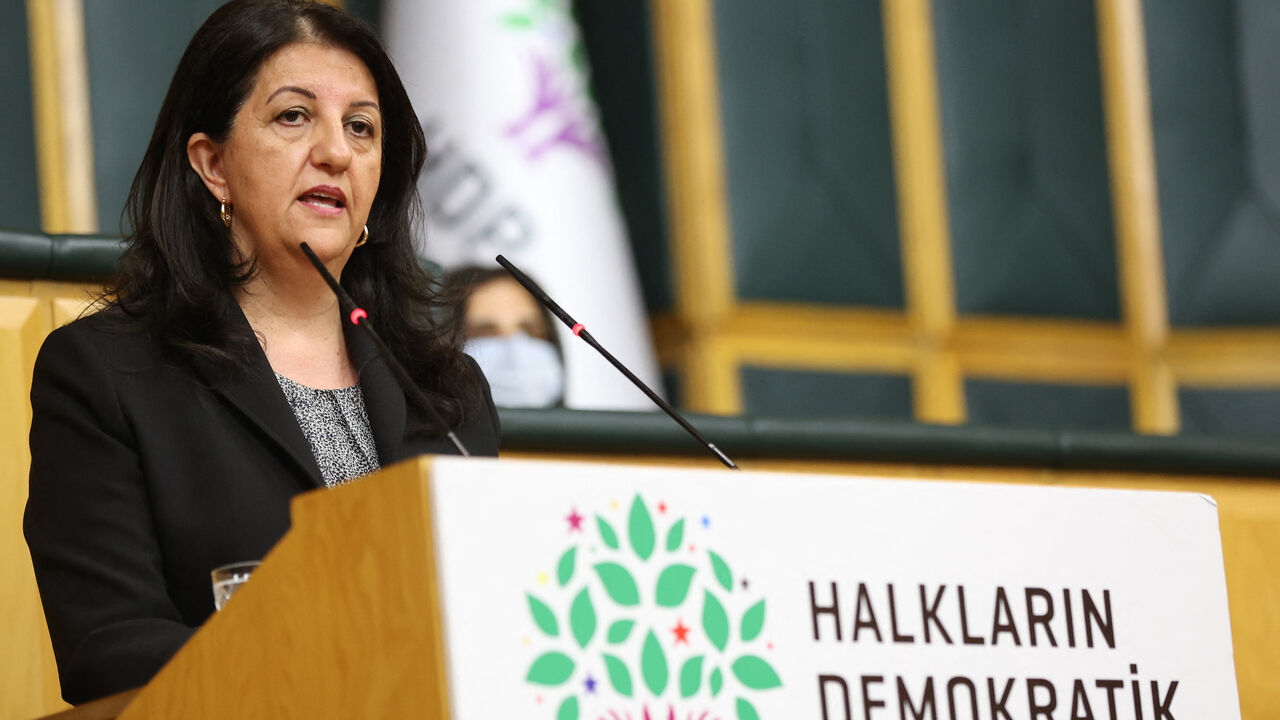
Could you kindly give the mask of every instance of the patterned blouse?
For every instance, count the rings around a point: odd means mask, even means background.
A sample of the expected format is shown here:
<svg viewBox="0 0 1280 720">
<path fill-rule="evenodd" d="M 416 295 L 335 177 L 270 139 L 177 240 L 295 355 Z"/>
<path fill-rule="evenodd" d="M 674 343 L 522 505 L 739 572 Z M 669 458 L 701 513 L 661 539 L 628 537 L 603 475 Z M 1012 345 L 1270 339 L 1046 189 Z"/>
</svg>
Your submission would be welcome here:
<svg viewBox="0 0 1280 720">
<path fill-rule="evenodd" d="M 307 387 L 276 373 L 276 378 L 310 446 L 326 485 L 331 487 L 374 472 L 381 468 L 361 390 L 359 385 L 331 390 L 323 390 Z"/>
</svg>

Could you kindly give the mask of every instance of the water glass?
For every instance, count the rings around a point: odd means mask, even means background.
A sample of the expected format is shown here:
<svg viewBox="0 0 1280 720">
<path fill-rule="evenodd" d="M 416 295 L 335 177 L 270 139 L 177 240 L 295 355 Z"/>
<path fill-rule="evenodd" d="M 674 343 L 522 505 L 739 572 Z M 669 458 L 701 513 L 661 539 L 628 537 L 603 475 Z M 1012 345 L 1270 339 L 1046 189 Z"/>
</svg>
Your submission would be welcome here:
<svg viewBox="0 0 1280 720">
<path fill-rule="evenodd" d="M 215 609 L 220 610 L 240 586 L 247 582 L 252 572 L 257 568 L 260 563 L 256 561 L 248 561 L 221 566 L 211 571 L 212 585 Z"/>
</svg>

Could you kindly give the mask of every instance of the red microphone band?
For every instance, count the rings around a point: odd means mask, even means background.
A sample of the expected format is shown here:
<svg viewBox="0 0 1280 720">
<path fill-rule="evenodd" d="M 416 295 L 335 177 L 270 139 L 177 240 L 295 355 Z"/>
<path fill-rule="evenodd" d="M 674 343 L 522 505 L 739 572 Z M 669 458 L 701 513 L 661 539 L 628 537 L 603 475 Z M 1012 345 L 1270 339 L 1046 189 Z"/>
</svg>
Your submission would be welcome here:
<svg viewBox="0 0 1280 720">
<path fill-rule="evenodd" d="M 580 337 L 581 332 L 585 329 L 584 325 L 581 323 L 577 323 L 572 326 L 571 330 L 574 335 Z"/>
<path fill-rule="evenodd" d="M 353 325 L 359 325 L 360 320 L 368 317 L 367 313 L 363 308 L 357 307 L 350 312 L 350 319 Z"/>
</svg>

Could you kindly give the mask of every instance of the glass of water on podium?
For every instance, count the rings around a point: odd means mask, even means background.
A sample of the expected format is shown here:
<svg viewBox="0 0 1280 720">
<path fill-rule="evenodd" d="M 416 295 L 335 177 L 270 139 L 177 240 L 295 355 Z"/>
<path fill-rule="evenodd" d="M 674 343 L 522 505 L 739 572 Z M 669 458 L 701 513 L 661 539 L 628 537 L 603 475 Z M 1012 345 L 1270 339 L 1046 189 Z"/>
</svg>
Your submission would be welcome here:
<svg viewBox="0 0 1280 720">
<path fill-rule="evenodd" d="M 250 576 L 260 563 L 256 561 L 248 561 L 221 566 L 211 571 L 212 587 L 214 598 L 215 609 L 220 610 L 241 585 L 248 581 Z"/>
</svg>

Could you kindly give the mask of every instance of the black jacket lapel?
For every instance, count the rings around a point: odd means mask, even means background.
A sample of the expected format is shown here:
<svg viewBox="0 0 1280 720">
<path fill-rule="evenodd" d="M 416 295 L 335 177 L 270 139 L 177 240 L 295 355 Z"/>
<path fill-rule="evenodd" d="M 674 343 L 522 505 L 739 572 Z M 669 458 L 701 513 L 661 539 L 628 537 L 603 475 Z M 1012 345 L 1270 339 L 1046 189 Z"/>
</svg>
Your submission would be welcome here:
<svg viewBox="0 0 1280 720">
<path fill-rule="evenodd" d="M 365 331 L 343 323 L 349 356 L 359 376 L 359 381 L 381 465 L 385 466 L 404 458 L 402 448 L 407 422 L 407 405 L 405 395 L 388 364 L 378 353 L 376 345 Z"/>
<path fill-rule="evenodd" d="M 198 371 L 213 390 L 225 398 L 243 414 L 269 440 L 283 449 L 294 462 L 302 476 L 304 485 L 308 487 L 323 487 L 324 483 L 318 464 L 292 410 L 288 404 L 261 347 L 255 343 L 250 351 L 246 366 L 242 372 L 230 373 L 218 370 L 203 362 L 197 364 Z M 237 311 L 234 316 L 248 329 L 247 320 Z"/>
</svg>

